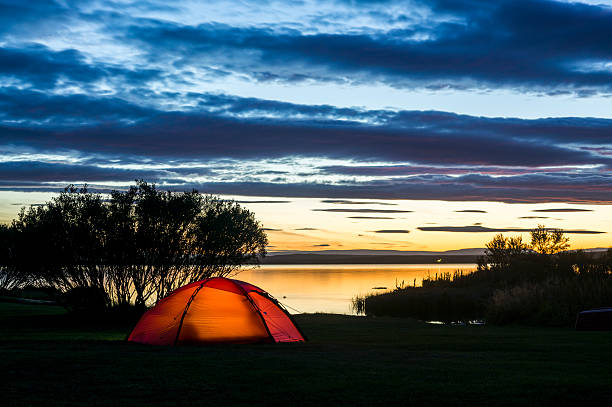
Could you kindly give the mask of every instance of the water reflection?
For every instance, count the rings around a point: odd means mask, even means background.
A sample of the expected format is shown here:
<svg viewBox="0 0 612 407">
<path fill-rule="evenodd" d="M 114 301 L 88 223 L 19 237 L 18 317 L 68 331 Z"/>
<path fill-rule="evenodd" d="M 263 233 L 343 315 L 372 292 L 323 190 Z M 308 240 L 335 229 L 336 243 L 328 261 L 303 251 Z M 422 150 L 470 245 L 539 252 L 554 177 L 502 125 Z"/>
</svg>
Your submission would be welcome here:
<svg viewBox="0 0 612 407">
<path fill-rule="evenodd" d="M 244 270 L 234 278 L 249 282 L 262 288 L 278 299 L 282 303 L 293 313 L 306 312 L 319 312 L 349 314 L 353 314 L 351 307 L 351 300 L 354 296 L 395 289 L 396 284 L 414 285 L 420 286 L 424 277 L 429 274 L 433 276 L 437 273 L 450 272 L 461 270 L 468 273 L 476 269 L 476 264 L 430 264 L 366 265 L 267 265 L 254 270 Z"/>
</svg>

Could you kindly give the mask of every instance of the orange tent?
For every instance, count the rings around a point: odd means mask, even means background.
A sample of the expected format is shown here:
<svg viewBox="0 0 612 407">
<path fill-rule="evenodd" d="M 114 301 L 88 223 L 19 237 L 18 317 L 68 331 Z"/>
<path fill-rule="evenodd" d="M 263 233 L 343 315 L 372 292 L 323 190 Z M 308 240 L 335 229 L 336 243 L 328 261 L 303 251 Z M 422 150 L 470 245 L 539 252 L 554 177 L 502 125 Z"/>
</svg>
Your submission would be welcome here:
<svg viewBox="0 0 612 407">
<path fill-rule="evenodd" d="M 179 288 L 160 301 L 143 315 L 128 338 L 129 341 L 157 345 L 174 345 L 188 343 L 209 343 L 304 342 L 305 338 L 292 320 L 288 312 L 272 297 L 263 290 L 248 283 L 237 280 L 217 277 L 196 282 Z"/>
</svg>

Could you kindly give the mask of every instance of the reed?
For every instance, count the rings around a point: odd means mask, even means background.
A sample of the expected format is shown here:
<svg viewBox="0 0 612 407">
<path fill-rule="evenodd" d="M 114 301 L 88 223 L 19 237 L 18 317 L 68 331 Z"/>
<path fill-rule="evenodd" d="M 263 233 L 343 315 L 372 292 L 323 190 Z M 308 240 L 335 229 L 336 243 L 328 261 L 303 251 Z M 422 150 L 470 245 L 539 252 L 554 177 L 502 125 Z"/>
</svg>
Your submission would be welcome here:
<svg viewBox="0 0 612 407">
<path fill-rule="evenodd" d="M 354 298 L 353 305 L 355 311 L 366 315 L 408 317 L 428 321 L 457 322 L 483 319 L 491 324 L 521 323 L 554 326 L 572 326 L 579 311 L 592 308 L 612 306 L 612 249 L 605 254 L 595 255 L 579 252 L 548 255 L 529 253 L 514 257 L 503 267 L 481 267 L 473 273 L 465 273 L 460 270 L 438 273 L 424 277 L 422 287 L 410 287 L 398 286 L 394 291 Z"/>
</svg>

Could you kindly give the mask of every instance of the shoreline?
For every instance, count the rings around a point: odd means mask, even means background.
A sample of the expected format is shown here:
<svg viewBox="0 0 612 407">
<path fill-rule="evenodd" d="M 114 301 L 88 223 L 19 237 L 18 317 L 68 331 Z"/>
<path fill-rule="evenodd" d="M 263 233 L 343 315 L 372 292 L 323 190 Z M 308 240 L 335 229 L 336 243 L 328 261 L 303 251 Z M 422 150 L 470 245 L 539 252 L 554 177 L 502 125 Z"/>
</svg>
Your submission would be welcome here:
<svg viewBox="0 0 612 407">
<path fill-rule="evenodd" d="M 348 265 L 353 264 L 476 264 L 479 256 L 473 255 L 443 255 L 439 256 L 431 255 L 340 255 L 298 254 L 289 254 L 287 255 L 279 255 L 267 256 L 262 260 L 261 265 L 302 265 L 331 264 L 335 265 L 346 264 Z"/>
</svg>

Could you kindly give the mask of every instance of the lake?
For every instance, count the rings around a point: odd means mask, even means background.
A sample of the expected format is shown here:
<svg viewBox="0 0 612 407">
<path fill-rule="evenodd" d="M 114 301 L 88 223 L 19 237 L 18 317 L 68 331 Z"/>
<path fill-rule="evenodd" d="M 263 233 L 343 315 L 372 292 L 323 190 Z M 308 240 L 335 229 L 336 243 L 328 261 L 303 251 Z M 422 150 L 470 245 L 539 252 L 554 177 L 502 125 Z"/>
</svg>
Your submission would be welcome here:
<svg viewBox="0 0 612 407">
<path fill-rule="evenodd" d="M 351 299 L 356 296 L 376 292 L 383 292 L 394 289 L 397 284 L 413 285 L 420 286 L 424 277 L 430 274 L 434 277 L 436 273 L 451 272 L 461 269 L 464 273 L 476 270 L 476 264 L 429 264 L 349 265 L 327 265 L 265 265 L 253 270 L 244 270 L 233 278 L 251 283 L 265 290 L 281 302 L 292 313 L 308 313 L 319 312 L 345 314 L 355 314 L 351 308 Z"/>
</svg>

